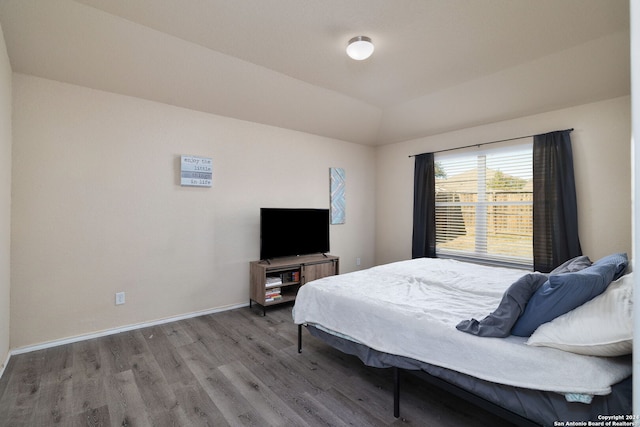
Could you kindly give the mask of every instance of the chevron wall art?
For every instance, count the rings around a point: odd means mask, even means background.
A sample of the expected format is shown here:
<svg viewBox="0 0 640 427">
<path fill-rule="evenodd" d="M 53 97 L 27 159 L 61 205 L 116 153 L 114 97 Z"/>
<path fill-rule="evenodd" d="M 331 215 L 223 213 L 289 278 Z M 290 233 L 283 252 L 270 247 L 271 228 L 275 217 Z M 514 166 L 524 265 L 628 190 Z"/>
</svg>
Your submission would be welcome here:
<svg viewBox="0 0 640 427">
<path fill-rule="evenodd" d="M 345 196 L 346 178 L 344 168 L 330 168 L 330 193 L 331 215 L 331 224 L 344 224 L 346 216 Z"/>
</svg>

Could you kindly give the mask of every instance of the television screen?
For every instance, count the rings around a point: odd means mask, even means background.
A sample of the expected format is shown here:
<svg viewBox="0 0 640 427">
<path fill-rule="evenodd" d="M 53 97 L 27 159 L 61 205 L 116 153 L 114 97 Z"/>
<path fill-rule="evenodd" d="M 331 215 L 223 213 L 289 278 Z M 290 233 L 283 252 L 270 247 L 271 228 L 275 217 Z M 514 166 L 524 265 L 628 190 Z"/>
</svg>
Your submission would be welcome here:
<svg viewBox="0 0 640 427">
<path fill-rule="evenodd" d="M 329 252 L 329 209 L 298 209 L 276 208 L 261 208 L 260 225 L 260 258 L 264 260 L 279 257 Z"/>
</svg>

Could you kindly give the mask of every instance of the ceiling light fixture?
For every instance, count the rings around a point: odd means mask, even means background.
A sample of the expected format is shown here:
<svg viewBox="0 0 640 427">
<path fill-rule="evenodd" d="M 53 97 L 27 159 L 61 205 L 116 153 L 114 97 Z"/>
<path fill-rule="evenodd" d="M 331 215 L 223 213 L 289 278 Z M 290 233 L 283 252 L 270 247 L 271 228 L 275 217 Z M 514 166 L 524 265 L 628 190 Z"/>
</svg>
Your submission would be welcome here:
<svg viewBox="0 0 640 427">
<path fill-rule="evenodd" d="M 362 60 L 366 59 L 371 56 L 374 50 L 374 46 L 370 38 L 365 36 L 356 36 L 350 40 L 346 49 L 348 56 L 355 60 Z"/>
</svg>

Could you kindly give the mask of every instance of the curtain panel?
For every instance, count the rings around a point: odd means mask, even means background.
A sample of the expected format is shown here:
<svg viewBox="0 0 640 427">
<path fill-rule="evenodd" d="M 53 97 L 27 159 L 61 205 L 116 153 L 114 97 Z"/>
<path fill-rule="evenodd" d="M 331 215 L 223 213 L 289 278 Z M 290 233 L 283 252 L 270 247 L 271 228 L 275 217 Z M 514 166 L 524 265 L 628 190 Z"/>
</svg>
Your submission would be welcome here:
<svg viewBox="0 0 640 427">
<path fill-rule="evenodd" d="M 565 261 L 582 254 L 578 233 L 577 203 L 576 196 L 570 130 L 564 130 L 534 136 L 533 153 L 533 243 L 534 271 L 549 272 Z"/>
<path fill-rule="evenodd" d="M 562 130 L 534 136 L 533 151 L 533 262 L 535 271 L 549 272 L 567 260 L 582 255 L 578 232 L 578 220 L 573 159 L 570 134 L 571 130 Z M 435 175 L 434 152 L 415 155 L 412 254 L 412 258 L 427 257 L 436 257 L 435 194 Z"/>
<path fill-rule="evenodd" d="M 413 233 L 412 244 L 412 258 L 418 258 L 425 257 L 436 258 L 436 252 L 435 187 L 435 174 L 434 153 L 425 153 L 415 156 L 414 179 Z"/>
</svg>

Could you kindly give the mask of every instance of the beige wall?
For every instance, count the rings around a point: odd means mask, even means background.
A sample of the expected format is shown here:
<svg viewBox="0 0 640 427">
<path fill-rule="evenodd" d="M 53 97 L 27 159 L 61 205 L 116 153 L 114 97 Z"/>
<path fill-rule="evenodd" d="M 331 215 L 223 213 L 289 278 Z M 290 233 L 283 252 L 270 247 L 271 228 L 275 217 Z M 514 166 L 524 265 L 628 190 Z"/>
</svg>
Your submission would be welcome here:
<svg viewBox="0 0 640 427">
<path fill-rule="evenodd" d="M 340 256 L 342 273 L 410 257 L 413 161 L 408 154 L 572 127 L 583 251 L 594 259 L 617 250 L 631 252 L 630 98 L 624 97 L 377 148 L 373 148 L 83 88 L 14 73 L 12 250 L 11 273 L 11 348 L 15 348 L 205 310 L 245 304 L 248 298 L 248 261 L 258 258 L 258 210 L 260 206 L 307 207 L 328 207 L 328 168 L 333 166 L 347 169 L 347 224 L 331 227 L 332 253 Z M 187 188 L 178 186 L 179 154 L 213 157 L 214 181 L 213 188 Z M 114 292 L 126 291 L 127 301 L 122 307 L 114 305 Z M 356 258 L 362 258 L 362 266 L 356 267 Z"/>
<path fill-rule="evenodd" d="M 609 100 L 493 124 L 443 134 L 382 147 L 377 150 L 376 178 L 378 182 L 376 205 L 376 263 L 385 263 L 410 258 L 411 250 L 413 191 L 413 170 L 414 162 L 410 155 L 452 147 L 461 146 L 569 128 L 575 128 L 571 135 L 574 157 L 579 215 L 579 230 L 583 253 L 595 259 L 613 252 L 624 251 L 631 255 L 631 220 L 630 97 L 622 97 Z"/>
<path fill-rule="evenodd" d="M 341 270 L 345 272 L 374 265 L 375 149 L 302 133 L 246 122 L 14 73 L 13 204 L 11 346 L 15 348 L 178 315 L 248 303 L 249 287 L 249 261 L 259 258 L 259 207 L 304 207 L 325 208 L 329 206 L 329 167 L 341 167 L 346 170 L 347 224 L 331 226 L 331 253 L 341 256 Z M 179 186 L 179 157 L 182 153 L 213 158 L 213 187 L 193 188 Z M 114 293 L 126 291 L 126 305 L 114 305 Z M 356 268 L 357 257 L 362 258 L 362 265 Z"/>
<path fill-rule="evenodd" d="M 0 374 L 4 368 L 10 346 L 10 256 L 11 173 L 12 168 L 11 153 L 12 142 L 11 131 L 11 104 L 12 92 L 11 83 L 12 75 L 3 35 L 0 28 Z"/>
</svg>

